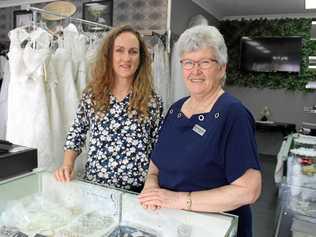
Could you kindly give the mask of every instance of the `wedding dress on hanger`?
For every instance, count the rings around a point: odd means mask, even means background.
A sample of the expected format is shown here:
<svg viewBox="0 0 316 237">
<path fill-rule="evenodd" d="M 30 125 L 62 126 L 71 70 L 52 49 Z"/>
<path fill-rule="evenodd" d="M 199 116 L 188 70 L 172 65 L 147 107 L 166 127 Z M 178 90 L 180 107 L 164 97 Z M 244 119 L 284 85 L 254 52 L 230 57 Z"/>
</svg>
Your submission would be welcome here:
<svg viewBox="0 0 316 237">
<path fill-rule="evenodd" d="M 24 49 L 21 46 L 21 41 L 17 36 L 14 31 L 10 34 L 10 38 L 12 46 L 9 53 L 9 58 L 11 77 L 9 88 L 8 110 L 7 139 L 13 143 L 38 149 L 38 167 L 44 169 L 50 167 L 52 163 L 52 145 L 51 128 L 49 118 L 49 113 L 46 89 L 47 77 L 45 67 L 45 61 L 50 55 L 49 45 L 50 41 L 50 34 L 43 29 L 39 28 L 27 35 L 29 39 Z M 17 33 L 21 30 L 15 29 Z"/>
<path fill-rule="evenodd" d="M 86 60 L 85 58 L 86 48 L 86 41 L 85 36 L 80 36 L 80 35 L 75 25 L 70 24 L 64 29 L 63 34 L 64 37 L 63 42 L 63 48 L 57 50 L 59 51 L 56 59 L 59 61 L 55 64 L 57 67 L 57 71 L 59 75 L 59 80 L 62 81 L 61 85 L 63 85 L 63 90 L 61 90 L 63 95 L 64 113 L 63 111 L 65 122 L 64 120 L 65 136 L 68 131 L 72 124 L 79 103 L 79 99 L 82 91 L 85 86 L 87 78 L 82 79 L 83 76 L 86 76 L 84 70 Z M 77 159 L 75 169 L 78 176 L 83 172 L 85 163 L 87 155 L 86 153 L 86 149 L 83 148 L 83 151 Z M 64 137 L 63 141 L 65 141 L 65 137 Z M 83 59 L 85 62 L 82 62 Z"/>
<path fill-rule="evenodd" d="M 171 85 L 172 101 L 174 102 L 180 99 L 181 98 L 189 95 L 184 82 L 182 68 L 180 61 L 180 57 L 179 55 L 177 43 L 175 43 L 173 48 L 172 55 L 171 66 L 172 64 L 171 73 L 171 79 L 172 77 Z"/>
<path fill-rule="evenodd" d="M 3 79 L 1 88 L 0 93 L 0 139 L 5 139 L 6 137 L 6 126 L 7 122 L 8 104 L 8 90 L 10 78 L 9 65 L 9 63 L 7 59 L 2 56 L 0 56 L 1 66 L 2 64 L 3 75 Z"/>
<path fill-rule="evenodd" d="M 85 58 L 87 50 L 87 43 L 88 39 L 85 35 L 80 33 L 74 24 L 69 24 L 66 28 L 66 34 L 65 36 L 66 42 L 71 42 L 72 60 L 73 60 L 75 76 L 75 82 L 76 88 L 80 99 L 80 97 L 82 92 L 86 86 L 88 79 L 88 66 L 86 58 Z"/>
<path fill-rule="evenodd" d="M 24 141 L 22 136 L 18 136 L 19 132 L 18 130 L 19 126 L 23 126 L 23 114 L 20 112 L 22 97 L 24 93 L 23 91 L 24 83 L 24 75 L 26 70 L 23 58 L 23 48 L 21 47 L 21 43 L 26 41 L 29 37 L 29 33 L 22 28 L 17 28 L 11 31 L 10 31 L 8 35 L 10 40 L 10 46 L 8 54 L 9 59 L 10 81 L 8 92 L 8 105 L 6 130 L 6 139 L 16 144 L 23 145 Z"/>
<path fill-rule="evenodd" d="M 52 149 L 53 161 L 50 170 L 54 170 L 62 164 L 63 160 L 63 156 L 64 150 L 63 151 L 64 137 L 64 120 L 63 115 L 61 109 L 60 98 L 58 92 L 58 87 L 59 83 L 56 69 L 54 66 L 53 57 L 49 57 L 46 62 L 47 82 L 47 91 L 48 103 L 50 123 L 51 129 L 52 145 Z"/>
<path fill-rule="evenodd" d="M 72 57 L 72 47 L 73 41 L 71 29 L 66 27 L 63 32 L 64 38 L 61 45 L 55 51 L 52 56 L 53 63 L 56 70 L 58 79 L 58 83 L 57 87 L 58 93 L 60 99 L 61 111 L 63 117 L 63 121 L 64 141 L 67 132 L 71 125 L 76 112 L 77 107 L 79 103 L 79 98 L 75 83 L 75 78 L 76 72 L 73 64 Z"/>
<path fill-rule="evenodd" d="M 154 83 L 155 88 L 157 92 L 162 98 L 164 106 L 164 109 L 167 110 L 171 104 L 172 103 L 170 95 L 170 79 L 169 62 L 169 58 L 166 50 L 161 40 L 159 39 L 157 43 L 154 46 L 153 53 L 154 51 L 154 63 L 153 67 Z"/>
</svg>

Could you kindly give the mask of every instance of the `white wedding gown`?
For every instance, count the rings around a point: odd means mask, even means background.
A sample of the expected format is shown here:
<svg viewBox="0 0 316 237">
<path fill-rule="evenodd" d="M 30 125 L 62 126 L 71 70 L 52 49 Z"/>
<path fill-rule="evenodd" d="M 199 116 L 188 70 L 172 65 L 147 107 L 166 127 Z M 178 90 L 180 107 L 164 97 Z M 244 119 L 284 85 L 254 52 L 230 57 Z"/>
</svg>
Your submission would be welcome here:
<svg viewBox="0 0 316 237">
<path fill-rule="evenodd" d="M 53 60 L 57 60 L 57 58 L 51 57 L 46 61 L 47 81 L 47 93 L 48 101 L 49 115 L 51 127 L 52 145 L 52 149 L 53 161 L 51 165 L 50 170 L 54 170 L 62 164 L 63 160 L 63 156 L 64 150 L 63 151 L 64 137 L 64 118 L 61 110 L 60 95 L 58 94 L 58 90 L 59 82 L 56 69 L 54 66 Z"/>
<path fill-rule="evenodd" d="M 88 48 L 86 44 L 87 40 L 86 36 L 79 33 L 73 24 L 71 24 L 64 29 L 63 39 L 59 39 L 58 48 L 54 52 L 50 47 L 53 38 L 48 32 L 40 28 L 30 33 L 21 28 L 17 28 L 11 31 L 9 35 L 11 41 L 9 55 L 9 67 L 11 72 L 10 83 L 8 89 L 8 120 L 6 126 L 7 130 L 6 139 L 16 144 L 38 149 L 38 167 L 42 169 L 53 170 L 63 162 L 63 146 L 66 135 L 73 121 L 79 102 L 81 92 L 86 87 L 89 76 L 90 63 L 94 63 L 96 47 L 90 48 L 95 45 L 92 45 Z M 76 162 L 76 166 L 77 170 L 82 170 L 86 159 L 82 159 Z M 85 151 L 80 155 L 86 157 Z"/>
<path fill-rule="evenodd" d="M 58 47 L 53 56 L 53 62 L 56 70 L 59 83 L 57 87 L 60 100 L 61 108 L 61 112 L 63 116 L 64 124 L 64 139 L 73 121 L 79 101 L 79 97 L 75 83 L 76 69 L 74 66 L 72 59 L 72 50 L 73 38 L 71 37 L 72 33 L 70 29 L 64 28 L 64 37 L 63 46 Z"/>
<path fill-rule="evenodd" d="M 71 52 L 72 60 L 72 69 L 73 73 L 72 76 L 73 83 L 69 81 L 67 82 L 68 86 L 72 91 L 76 90 L 78 98 L 79 99 L 75 100 L 74 93 L 67 95 L 74 97 L 68 105 L 69 111 L 73 111 L 67 115 L 68 120 L 67 133 L 73 121 L 82 92 L 86 86 L 89 76 L 89 67 L 88 63 L 86 59 L 87 47 L 87 37 L 84 35 L 79 33 L 75 25 L 69 24 L 64 30 L 64 48 L 69 52 Z M 77 175 L 82 176 L 84 172 L 85 162 L 86 164 L 87 151 L 85 147 L 84 147 L 81 154 L 76 158 L 75 168 Z"/>
<path fill-rule="evenodd" d="M 161 40 L 158 40 L 158 42 L 154 47 L 153 51 L 154 51 L 153 69 L 154 81 L 154 85 L 157 92 L 162 98 L 164 105 L 164 109 L 167 110 L 173 101 L 170 100 L 172 100 L 171 96 L 170 79 L 169 60 L 167 52 Z"/>
<path fill-rule="evenodd" d="M 88 79 L 88 66 L 86 58 L 87 48 L 87 37 L 84 35 L 79 33 L 75 25 L 71 24 L 70 24 L 65 28 L 64 32 L 64 36 L 65 48 L 71 49 L 73 65 L 75 83 L 79 98 L 80 98 L 82 92 L 86 86 Z"/>
<path fill-rule="evenodd" d="M 8 90 L 10 78 L 9 65 L 9 63 L 7 59 L 2 56 L 0 56 L 0 61 L 2 66 L 3 74 L 3 78 L 2 85 L 0 91 L 0 139 L 5 139 L 6 137 L 6 127 L 7 121 L 8 101 Z"/>
<path fill-rule="evenodd" d="M 28 35 L 30 39 L 23 50 L 20 44 L 21 40 L 17 36 L 18 34 L 10 32 L 10 38 L 12 46 L 9 53 L 9 58 L 11 77 L 9 88 L 8 109 L 7 139 L 13 143 L 38 149 L 38 167 L 42 169 L 47 169 L 51 166 L 53 161 L 52 152 L 52 145 L 51 126 L 49 118 L 49 108 L 46 90 L 47 82 L 47 75 L 45 66 L 45 62 L 50 55 L 49 45 L 50 41 L 50 35 L 45 31 L 39 28 Z M 17 32 L 21 29 L 15 29 Z"/>
<path fill-rule="evenodd" d="M 172 77 L 171 84 L 171 88 L 172 102 L 174 102 L 184 97 L 189 95 L 188 91 L 186 88 L 183 77 L 182 66 L 181 66 L 177 43 L 175 43 L 172 53 L 172 57 L 171 64 L 172 65 L 171 72 L 171 79 Z"/>
</svg>

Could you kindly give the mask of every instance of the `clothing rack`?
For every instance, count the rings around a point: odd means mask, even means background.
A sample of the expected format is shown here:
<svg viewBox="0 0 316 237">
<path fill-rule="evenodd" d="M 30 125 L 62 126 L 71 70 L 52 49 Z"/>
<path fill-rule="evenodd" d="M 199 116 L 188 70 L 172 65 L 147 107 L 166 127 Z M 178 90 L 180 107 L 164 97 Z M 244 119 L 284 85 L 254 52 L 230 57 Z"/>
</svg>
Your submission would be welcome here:
<svg viewBox="0 0 316 237">
<path fill-rule="evenodd" d="M 153 31 L 152 35 L 154 36 L 152 37 L 157 37 L 163 44 L 166 49 L 167 47 L 167 43 L 168 35 L 166 31 L 164 34 L 161 34 L 157 32 Z"/>
<path fill-rule="evenodd" d="M 27 10 L 31 10 L 33 13 L 33 21 L 36 22 L 37 22 L 37 13 L 43 14 L 41 13 L 48 14 L 56 16 L 59 16 L 71 20 L 69 21 L 74 21 L 90 25 L 102 27 L 108 30 L 109 30 L 113 27 L 102 24 L 86 20 L 85 20 L 78 18 L 67 16 L 60 14 L 45 10 L 40 8 L 32 7 L 28 7 Z"/>
<path fill-rule="evenodd" d="M 111 28 L 113 27 L 102 24 L 78 18 L 67 16 L 53 12 L 49 11 L 39 8 L 29 6 L 28 8 L 27 6 L 27 10 L 31 10 L 33 13 L 33 22 L 37 22 L 37 13 L 54 15 L 55 16 L 59 16 L 71 20 L 69 21 L 74 21 L 90 25 L 102 27 L 108 30 L 113 29 Z M 139 32 L 144 36 L 158 36 L 162 41 L 168 52 L 170 52 L 170 31 L 166 31 L 156 30 L 155 31 L 149 30 L 143 30 Z"/>
<path fill-rule="evenodd" d="M 170 52 L 170 40 L 169 35 L 170 35 L 168 31 L 158 30 L 140 30 L 142 31 L 138 31 L 144 36 L 149 36 L 156 37 L 161 40 L 161 41 L 166 49 L 167 49 L 168 53 Z"/>
</svg>

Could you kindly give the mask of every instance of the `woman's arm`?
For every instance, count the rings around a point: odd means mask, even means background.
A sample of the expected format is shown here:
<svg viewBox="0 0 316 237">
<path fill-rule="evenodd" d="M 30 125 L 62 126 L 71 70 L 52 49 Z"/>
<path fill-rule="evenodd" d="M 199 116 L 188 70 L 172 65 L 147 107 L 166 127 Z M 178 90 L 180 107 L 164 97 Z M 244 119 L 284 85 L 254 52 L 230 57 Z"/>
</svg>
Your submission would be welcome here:
<svg viewBox="0 0 316 237">
<path fill-rule="evenodd" d="M 139 200 L 142 205 L 155 205 L 167 208 L 186 209 L 195 211 L 214 212 L 221 212 L 233 210 L 244 205 L 254 203 L 258 198 L 261 192 L 261 174 L 259 171 L 252 169 L 248 169 L 242 176 L 233 182 L 231 184 L 209 190 L 193 192 L 189 194 L 188 192 L 175 192 L 164 189 L 152 189 L 144 192 L 139 196 Z"/>
<path fill-rule="evenodd" d="M 159 171 L 158 167 L 150 160 L 150 162 L 148 172 L 144 186 L 144 187 L 141 193 L 146 193 L 152 191 L 150 190 L 160 189 L 158 179 Z M 145 209 L 149 209 L 154 210 L 161 208 L 161 206 L 153 204 L 145 204 L 141 203 L 141 204 Z"/>
<path fill-rule="evenodd" d="M 74 170 L 75 160 L 79 153 L 73 150 L 65 150 L 64 155 L 64 161 L 62 166 L 57 169 L 54 173 L 56 179 L 61 182 L 67 182 L 71 180 L 73 178 L 74 174 Z"/>
<path fill-rule="evenodd" d="M 205 191 L 193 192 L 191 194 L 191 210 L 198 211 L 217 212 L 221 212 L 233 210 L 237 208 L 245 205 L 254 203 L 260 195 L 261 191 L 261 173 L 254 169 L 248 169 L 242 176 L 233 182 L 229 185 L 224 186 L 210 190 Z"/>
<path fill-rule="evenodd" d="M 150 160 L 150 162 L 148 172 L 144 186 L 143 190 L 147 189 L 158 188 L 159 188 L 158 178 L 159 172 L 159 170 L 157 166 Z"/>
<path fill-rule="evenodd" d="M 59 181 L 63 182 L 70 181 L 74 176 L 74 170 L 75 160 L 77 156 L 81 153 L 81 149 L 85 142 L 90 125 L 90 121 L 88 115 L 88 111 L 87 107 L 89 107 L 87 103 L 90 101 L 88 93 L 83 93 L 82 97 L 80 101 L 74 121 L 68 132 L 65 143 L 64 148 L 64 160 L 62 165 L 54 172 L 55 178 Z"/>
</svg>

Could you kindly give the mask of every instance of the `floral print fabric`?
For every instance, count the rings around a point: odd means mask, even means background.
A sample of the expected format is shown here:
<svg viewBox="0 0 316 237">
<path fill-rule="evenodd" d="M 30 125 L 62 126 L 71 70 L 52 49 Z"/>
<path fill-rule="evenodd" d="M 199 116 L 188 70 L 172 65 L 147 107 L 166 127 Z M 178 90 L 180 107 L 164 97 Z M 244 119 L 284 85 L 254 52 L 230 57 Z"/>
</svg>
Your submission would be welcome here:
<svg viewBox="0 0 316 237">
<path fill-rule="evenodd" d="M 89 133 L 88 150 L 88 155 L 87 162 L 85 166 L 85 178 L 89 181 L 129 190 L 141 187 L 144 183 L 149 164 L 149 157 L 157 140 L 159 130 L 162 119 L 162 103 L 160 98 L 156 94 L 152 98 L 149 107 L 149 118 L 140 122 L 137 120 L 136 111 L 132 111 L 129 116 L 128 109 L 130 94 L 121 101 L 117 101 L 114 96 L 110 96 L 110 104 L 108 112 L 102 118 L 96 119 L 96 115 L 92 104 L 91 93 L 85 92 L 82 96 L 77 112 L 76 116 L 67 136 L 64 148 L 66 150 L 73 150 L 81 153 L 81 148 L 84 144 L 88 133 Z"/>
</svg>

